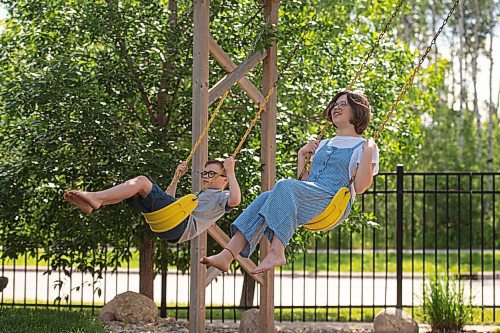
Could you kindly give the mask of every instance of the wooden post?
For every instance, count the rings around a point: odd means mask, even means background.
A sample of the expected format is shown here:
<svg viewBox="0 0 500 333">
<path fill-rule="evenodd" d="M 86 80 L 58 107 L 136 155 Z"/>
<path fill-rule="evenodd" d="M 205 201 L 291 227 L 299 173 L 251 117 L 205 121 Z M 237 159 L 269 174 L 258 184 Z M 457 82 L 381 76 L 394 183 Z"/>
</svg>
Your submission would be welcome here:
<svg viewBox="0 0 500 333">
<path fill-rule="evenodd" d="M 261 190 L 266 191 L 270 189 L 274 186 L 276 177 L 276 132 L 277 92 L 276 90 L 270 99 L 262 116 L 261 155 L 261 163 L 263 164 Z M 274 269 L 263 274 L 264 279 L 264 283 L 261 287 L 260 296 L 260 332 L 265 333 L 274 333 L 275 329 L 274 324 Z M 273 85 L 277 78 L 277 46 L 275 40 L 267 50 L 267 56 L 263 62 L 263 94 L 265 97 Z M 279 0 L 266 0 L 264 11 L 265 21 L 272 25 L 273 29 L 277 30 Z M 269 243 L 264 236 L 260 242 L 260 255 L 263 259 L 269 250 Z"/>
<path fill-rule="evenodd" d="M 197 140 L 208 120 L 208 104 L 209 72 L 209 28 L 210 0 L 194 0 L 194 26 L 193 49 L 193 80 L 192 97 L 193 101 L 192 110 L 192 136 L 193 144 Z M 199 263 L 201 257 L 206 255 L 207 233 L 205 232 L 191 241 L 190 254 L 191 265 L 190 284 L 189 329 L 191 333 L 203 333 L 205 329 L 205 289 L 206 267 Z M 200 173 L 208 156 L 208 140 L 206 135 L 194 156 L 192 162 L 192 177 L 193 191 L 198 191 L 201 187 L 201 182 Z"/>
</svg>

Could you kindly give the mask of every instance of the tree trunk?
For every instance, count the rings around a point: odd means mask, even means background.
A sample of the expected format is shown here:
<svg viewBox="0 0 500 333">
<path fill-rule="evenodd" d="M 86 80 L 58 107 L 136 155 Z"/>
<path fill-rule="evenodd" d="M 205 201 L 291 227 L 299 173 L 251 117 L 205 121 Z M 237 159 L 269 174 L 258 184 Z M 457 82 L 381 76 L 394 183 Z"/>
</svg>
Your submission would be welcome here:
<svg viewBox="0 0 500 333">
<path fill-rule="evenodd" d="M 465 29 L 464 8 L 463 3 L 461 0 L 459 3 L 459 101 L 460 99 L 459 111 L 457 125 L 457 136 L 459 149 L 458 150 L 458 160 L 459 164 L 463 164 L 463 157 L 462 152 L 464 149 L 464 140 L 462 130 L 463 129 L 464 105 L 466 102 L 464 82 L 464 68 L 465 54 L 464 50 L 465 46 Z"/>
<path fill-rule="evenodd" d="M 243 307 L 252 307 L 255 294 L 256 281 L 245 271 L 243 272 L 244 278 L 244 280 L 242 288 L 242 292 L 240 302 L 240 306 Z"/>
<path fill-rule="evenodd" d="M 473 28 L 474 40 L 474 45 L 472 53 L 472 76 L 474 96 L 473 104 L 474 114 L 476 118 L 477 144 L 477 162 L 481 164 L 482 158 L 482 137 L 481 120 L 481 116 L 479 110 L 479 105 L 477 89 L 477 78 L 478 72 L 477 59 L 479 56 L 480 47 L 479 38 L 479 27 L 481 22 L 481 18 L 479 8 L 478 0 L 473 0 L 473 12 L 475 23 Z"/>
<path fill-rule="evenodd" d="M 436 22 L 436 16 L 438 15 L 437 10 L 436 4 L 436 0 L 432 0 L 431 4 L 432 16 L 432 31 L 437 31 L 436 28 L 437 23 Z M 436 74 L 439 70 L 437 64 L 439 60 L 439 55 L 437 43 L 437 39 L 434 45 L 434 61 L 436 65 Z"/>
<path fill-rule="evenodd" d="M 144 295 L 154 300 L 153 295 L 154 287 L 153 283 L 154 277 L 154 271 L 153 267 L 154 261 L 154 254 L 155 250 L 153 240 L 147 236 L 144 236 L 141 243 L 140 250 L 140 272 L 139 270 L 140 283 L 139 290 L 140 294 Z"/>
<path fill-rule="evenodd" d="M 487 168 L 489 171 L 493 171 L 493 131 L 494 117 L 496 108 L 493 99 L 493 70 L 494 66 L 493 49 L 493 45 L 495 22 L 496 22 L 494 12 L 495 4 L 494 0 L 490 0 L 490 30 L 490 42 L 488 54 L 489 59 L 490 63 L 489 74 L 489 89 L 488 118 L 489 122 L 488 127 L 488 145 Z"/>
</svg>

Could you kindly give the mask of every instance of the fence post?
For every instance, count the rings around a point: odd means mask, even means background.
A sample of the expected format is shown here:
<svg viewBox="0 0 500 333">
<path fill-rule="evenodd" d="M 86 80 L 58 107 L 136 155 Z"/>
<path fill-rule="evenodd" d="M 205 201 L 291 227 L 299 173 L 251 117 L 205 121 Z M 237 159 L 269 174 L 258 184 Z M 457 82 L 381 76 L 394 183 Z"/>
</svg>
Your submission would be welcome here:
<svg viewBox="0 0 500 333">
<path fill-rule="evenodd" d="M 404 166 L 401 164 L 397 164 L 397 209 L 396 213 L 397 227 L 396 233 L 397 237 L 396 241 L 397 241 L 396 247 L 397 255 L 397 303 L 396 307 L 399 309 L 402 309 L 402 293 L 403 271 L 403 198 L 404 170 Z"/>
<path fill-rule="evenodd" d="M 161 318 L 166 318 L 167 316 L 167 300 L 166 302 L 167 285 L 168 263 L 167 264 L 166 254 L 167 250 L 166 247 L 165 242 L 162 242 L 161 245 L 162 256 L 161 265 L 161 297 L 160 314 Z"/>
</svg>

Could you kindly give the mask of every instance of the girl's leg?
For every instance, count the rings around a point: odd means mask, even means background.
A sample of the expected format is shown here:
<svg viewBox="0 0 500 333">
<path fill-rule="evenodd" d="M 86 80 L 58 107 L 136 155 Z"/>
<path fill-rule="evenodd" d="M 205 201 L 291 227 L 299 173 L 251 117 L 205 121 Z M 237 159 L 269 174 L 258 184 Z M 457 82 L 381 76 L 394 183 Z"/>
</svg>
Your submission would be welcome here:
<svg viewBox="0 0 500 333">
<path fill-rule="evenodd" d="M 262 237 L 263 231 L 262 221 L 258 214 L 258 212 L 266 200 L 269 195 L 269 192 L 264 192 L 259 195 L 238 217 L 232 225 L 231 228 L 233 235 L 226 247 L 222 251 L 215 255 L 208 257 L 203 257 L 199 262 L 203 264 L 215 267 L 222 271 L 227 272 L 231 263 L 238 255 L 249 256 L 253 250 L 257 241 Z M 244 253 L 240 254 L 244 249 L 245 249 Z"/>
<path fill-rule="evenodd" d="M 118 185 L 103 191 L 95 192 L 90 192 L 71 190 L 64 193 L 64 199 L 80 209 L 85 213 L 89 213 L 103 205 L 109 205 L 118 203 L 137 194 L 144 198 L 152 191 L 152 183 L 146 176 L 139 176 Z"/>
<path fill-rule="evenodd" d="M 256 269 L 251 272 L 253 274 L 257 274 L 274 269 L 274 267 L 283 266 L 286 262 L 285 251 L 285 247 L 281 241 L 277 236 L 274 236 L 271 245 L 270 249 L 267 255 L 264 259 L 256 268 Z"/>
<path fill-rule="evenodd" d="M 242 250 L 246 246 L 247 242 L 245 238 L 241 232 L 237 231 L 222 251 L 215 255 L 201 258 L 200 263 L 204 264 L 208 266 L 213 266 L 222 271 L 227 272 L 232 261 L 235 260 L 238 255 Z"/>
</svg>

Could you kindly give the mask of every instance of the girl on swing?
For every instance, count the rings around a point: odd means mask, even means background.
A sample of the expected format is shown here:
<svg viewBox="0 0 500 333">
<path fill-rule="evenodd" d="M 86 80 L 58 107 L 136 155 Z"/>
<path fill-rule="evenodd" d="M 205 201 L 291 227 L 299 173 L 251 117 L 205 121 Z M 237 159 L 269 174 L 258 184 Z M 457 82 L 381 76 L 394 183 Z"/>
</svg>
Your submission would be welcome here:
<svg viewBox="0 0 500 333">
<path fill-rule="evenodd" d="M 258 274 L 286 264 L 285 249 L 296 228 L 307 223 L 323 211 L 341 187 L 347 186 L 358 165 L 356 177 L 351 189 L 352 197 L 345 212 L 337 225 L 348 216 L 356 193 L 362 193 L 371 186 L 373 176 L 378 173 L 378 150 L 373 139 L 366 140 L 362 136 L 370 122 L 370 104 L 365 94 L 348 91 L 344 91 L 335 95 L 323 114 L 327 120 L 332 121 L 337 130 L 336 136 L 331 139 L 311 141 L 298 151 L 298 174 L 305 168 L 306 155 L 313 154 L 311 161 L 311 168 L 304 171 L 303 177 L 305 181 L 289 179 L 279 180 L 272 190 L 260 194 L 243 212 L 231 226 L 232 238 L 224 249 L 216 255 L 201 258 L 200 262 L 208 266 L 213 266 L 224 272 L 228 271 L 230 265 L 237 256 L 249 257 L 264 234 L 271 243 L 270 252 L 252 273 Z"/>
</svg>

